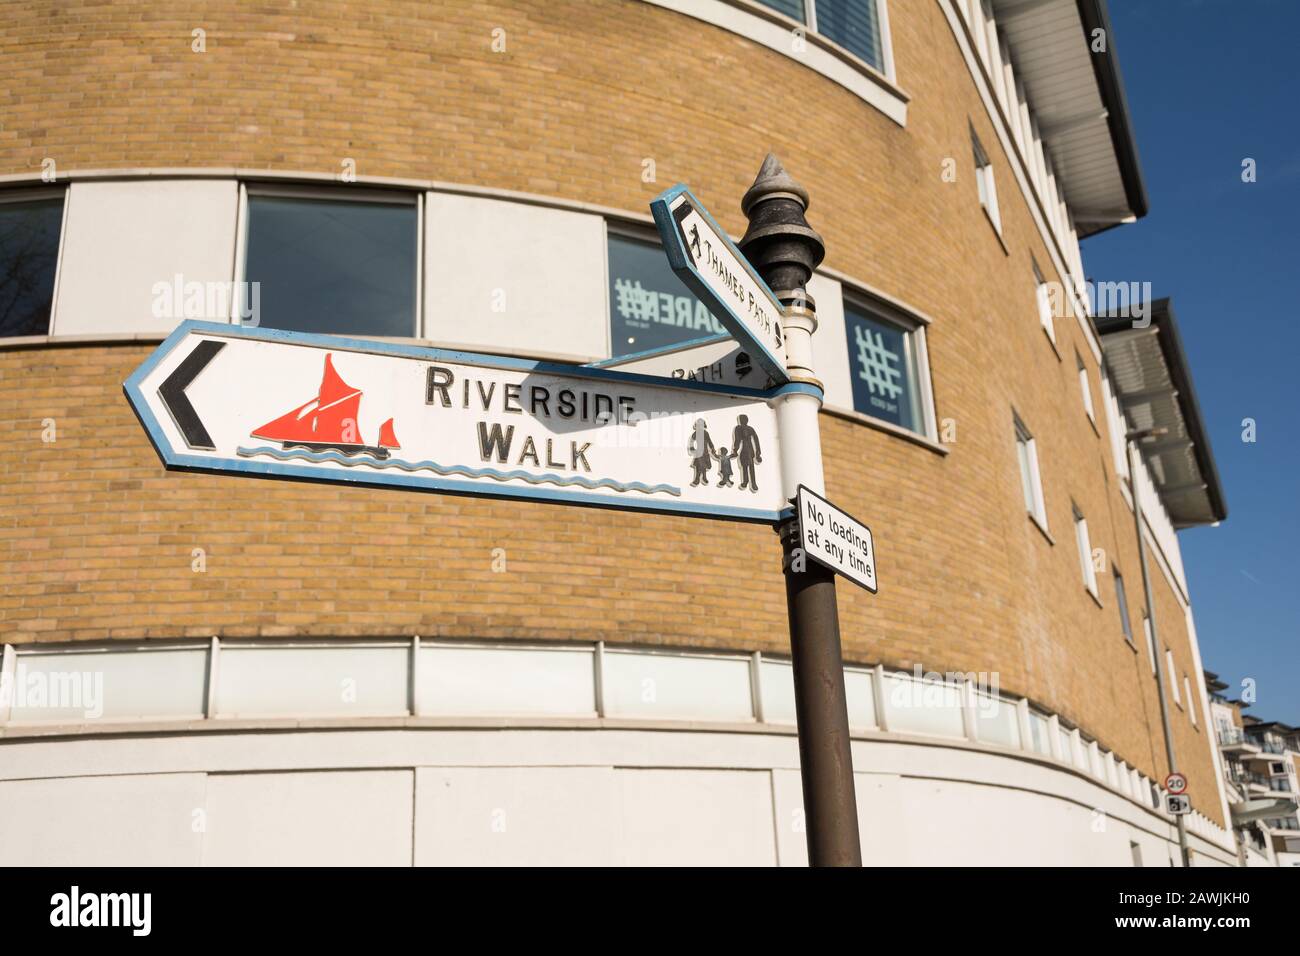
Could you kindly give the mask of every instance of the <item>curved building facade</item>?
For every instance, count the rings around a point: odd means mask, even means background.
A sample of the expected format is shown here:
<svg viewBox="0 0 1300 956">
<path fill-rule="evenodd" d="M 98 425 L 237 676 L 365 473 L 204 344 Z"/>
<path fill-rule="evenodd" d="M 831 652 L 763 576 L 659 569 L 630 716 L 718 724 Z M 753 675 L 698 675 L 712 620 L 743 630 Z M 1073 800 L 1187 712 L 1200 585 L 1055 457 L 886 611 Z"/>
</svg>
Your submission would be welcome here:
<svg viewBox="0 0 1300 956">
<path fill-rule="evenodd" d="M 736 237 L 746 230 L 738 203 L 768 150 L 805 186 L 828 254 L 810 286 L 821 322 L 812 342 L 825 393 L 821 429 L 827 496 L 874 530 L 880 593 L 838 586 L 864 859 L 877 863 L 1169 864 L 1179 844 L 1159 791 L 1168 769 L 1155 668 L 1162 668 L 1173 750 L 1193 798 L 1188 837 L 1196 864 L 1236 862 L 1176 530 L 1226 515 L 1170 308 L 1105 319 L 1085 283 L 1079 239 L 1146 214 L 1146 200 L 1103 3 L 959 0 L 606 0 L 598 3 L 13 5 L 0 28 L 4 110 L 0 134 L 0 432 L 12 452 L 0 477 L 0 628 L 8 693 L 0 707 L 0 860 L 7 862 L 617 862 L 798 863 L 805 861 L 785 600 L 776 535 L 765 525 L 538 503 L 165 471 L 123 396 L 122 383 L 185 318 L 637 369 L 638 355 L 722 332 L 668 269 L 647 209 L 651 198 L 683 180 Z M 706 380 L 740 373 L 732 347 L 714 342 L 671 353 L 655 371 Z M 1140 495 L 1156 638 L 1150 637 L 1132 503 Z M 1128 467 L 1127 425 L 1171 430 Z"/>
</svg>

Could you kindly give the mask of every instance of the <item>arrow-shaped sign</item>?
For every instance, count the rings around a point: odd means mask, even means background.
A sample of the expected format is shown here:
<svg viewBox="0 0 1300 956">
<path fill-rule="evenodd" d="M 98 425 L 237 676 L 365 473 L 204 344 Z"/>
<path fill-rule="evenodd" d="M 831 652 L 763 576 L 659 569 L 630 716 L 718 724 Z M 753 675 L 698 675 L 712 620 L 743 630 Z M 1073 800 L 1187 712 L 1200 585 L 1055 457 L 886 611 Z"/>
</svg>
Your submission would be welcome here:
<svg viewBox="0 0 1300 956">
<path fill-rule="evenodd" d="M 704 207 L 684 184 L 677 184 L 652 201 L 650 206 L 670 264 L 676 274 L 778 384 L 788 382 L 783 329 L 781 325 L 782 306 L 765 282 Z"/>
<path fill-rule="evenodd" d="M 185 394 L 185 390 L 199 374 L 225 346 L 225 342 L 209 339 L 200 341 L 173 372 L 159 386 L 157 394 L 170 413 L 190 449 L 215 450 L 215 446 L 192 404 Z"/>
<path fill-rule="evenodd" d="M 799 384 L 766 390 L 663 379 L 632 373 L 216 323 L 184 322 L 124 384 L 126 394 L 167 468 L 363 484 L 772 522 L 783 512 L 776 416 L 771 403 L 782 391 L 808 388 Z"/>
</svg>

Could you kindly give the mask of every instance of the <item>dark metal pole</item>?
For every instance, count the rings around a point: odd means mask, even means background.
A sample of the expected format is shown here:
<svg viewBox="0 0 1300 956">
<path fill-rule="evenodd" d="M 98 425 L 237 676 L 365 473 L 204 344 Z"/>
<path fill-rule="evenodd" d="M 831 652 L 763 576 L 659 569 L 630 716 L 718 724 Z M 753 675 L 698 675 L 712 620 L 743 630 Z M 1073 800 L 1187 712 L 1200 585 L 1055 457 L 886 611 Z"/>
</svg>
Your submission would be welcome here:
<svg viewBox="0 0 1300 956">
<path fill-rule="evenodd" d="M 789 616 L 806 835 L 811 866 L 862 866 L 834 573 L 808 558 L 800 549 L 797 518 L 779 524 Z M 808 341 L 799 345 L 811 365 L 810 334 L 816 328 L 815 305 L 805 291 L 807 282 L 824 256 L 824 243 L 804 218 L 809 194 L 787 174 L 775 156 L 769 154 L 741 206 L 750 223 L 740 248 L 786 308 L 786 335 L 808 335 Z M 811 374 L 800 377 L 792 344 L 789 350 L 792 378 L 821 386 Z M 818 442 L 816 412 L 820 402 L 810 410 L 812 438 Z M 819 451 L 815 484 L 821 484 Z M 788 443 L 786 453 L 795 453 Z"/>
<path fill-rule="evenodd" d="M 1176 773 L 1178 769 L 1170 725 L 1164 677 L 1165 669 L 1165 657 L 1160 651 L 1152 593 L 1143 535 L 1143 515 L 1136 473 L 1136 462 L 1139 456 L 1135 454 L 1138 441 L 1146 437 L 1153 437 L 1158 429 L 1150 429 L 1143 431 L 1130 431 L 1125 437 L 1140 568 L 1143 584 L 1147 621 L 1150 631 L 1152 653 L 1168 767 L 1170 773 Z M 1183 867 L 1190 867 L 1190 853 L 1184 816 L 1176 814 L 1175 818 Z M 1169 680 L 1176 680 L 1176 676 L 1170 673 Z"/>
</svg>

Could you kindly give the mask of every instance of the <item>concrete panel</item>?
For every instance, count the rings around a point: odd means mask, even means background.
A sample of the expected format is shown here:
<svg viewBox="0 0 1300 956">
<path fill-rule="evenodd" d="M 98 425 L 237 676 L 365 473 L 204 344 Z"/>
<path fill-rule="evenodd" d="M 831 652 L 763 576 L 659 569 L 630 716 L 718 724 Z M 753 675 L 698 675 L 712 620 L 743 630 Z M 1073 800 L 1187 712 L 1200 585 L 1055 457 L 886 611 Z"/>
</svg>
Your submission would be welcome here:
<svg viewBox="0 0 1300 956">
<path fill-rule="evenodd" d="M 511 202 L 429 192 L 426 202 L 425 240 L 425 337 L 450 345 L 486 351 L 498 350 L 556 356 L 586 361 L 608 357 L 608 318 L 605 285 L 605 227 L 600 216 Z"/>
<path fill-rule="evenodd" d="M 11 781 L 0 783 L 0 866 L 191 866 L 200 862 L 202 814 L 205 801 L 205 779 L 203 774 L 174 774 Z"/>
<path fill-rule="evenodd" d="M 621 863 L 632 865 L 772 866 L 777 860 L 770 773 L 759 771 L 647 769 L 621 769 L 616 772 L 620 786 L 624 836 Z"/>
<path fill-rule="evenodd" d="M 74 182 L 69 186 L 66 230 L 51 334 L 167 333 L 184 318 L 185 298 L 173 294 L 178 274 L 184 291 L 185 283 L 221 283 L 228 295 L 234 261 L 238 187 L 235 180 L 145 180 L 124 182 Z M 175 311 L 171 314 L 155 315 L 155 298 L 163 305 L 170 301 Z M 189 317 L 226 322 L 230 315 L 208 314 L 205 303 L 204 313 Z M 158 282 L 172 288 L 170 300 L 159 299 Z"/>
<path fill-rule="evenodd" d="M 275 865 L 390 866 L 411 864 L 413 773 L 407 769 L 382 771 L 314 772 L 214 775 L 209 778 L 207 828 L 203 843 L 203 864 L 209 866 Z"/>
<path fill-rule="evenodd" d="M 612 768 L 419 768 L 416 772 L 416 865 L 490 865 L 612 865 L 618 862 L 618 851 L 623 841 L 618 808 L 617 783 Z"/>
</svg>

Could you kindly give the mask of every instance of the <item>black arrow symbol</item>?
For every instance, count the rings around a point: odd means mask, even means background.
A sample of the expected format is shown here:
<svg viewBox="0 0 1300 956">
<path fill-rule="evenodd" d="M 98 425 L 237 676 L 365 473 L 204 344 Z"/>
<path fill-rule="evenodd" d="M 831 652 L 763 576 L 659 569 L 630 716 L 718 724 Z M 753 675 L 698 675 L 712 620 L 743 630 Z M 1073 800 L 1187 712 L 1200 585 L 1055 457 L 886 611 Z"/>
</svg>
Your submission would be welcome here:
<svg viewBox="0 0 1300 956">
<path fill-rule="evenodd" d="M 193 406 L 184 391 L 227 343 L 206 339 L 200 342 L 158 388 L 158 395 L 167 408 L 189 447 L 193 449 L 216 450 L 211 438 L 203 426 Z"/>
</svg>

